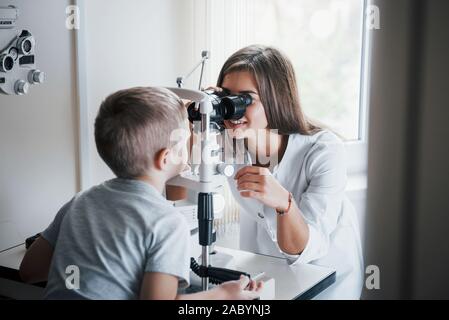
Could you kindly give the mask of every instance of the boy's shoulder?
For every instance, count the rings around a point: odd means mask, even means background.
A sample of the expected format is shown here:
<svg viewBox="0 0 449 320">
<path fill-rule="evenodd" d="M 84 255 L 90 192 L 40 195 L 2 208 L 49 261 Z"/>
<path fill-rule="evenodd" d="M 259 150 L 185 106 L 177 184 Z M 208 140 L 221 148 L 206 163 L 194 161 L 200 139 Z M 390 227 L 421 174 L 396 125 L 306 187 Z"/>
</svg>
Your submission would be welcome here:
<svg viewBox="0 0 449 320">
<path fill-rule="evenodd" d="M 75 205 L 79 204 L 97 206 L 95 205 L 101 203 L 103 207 L 107 207 L 111 209 L 119 208 L 148 213 L 150 208 L 153 215 L 173 215 L 178 217 L 183 216 L 173 205 L 170 201 L 166 200 L 161 193 L 148 183 L 136 180 L 115 178 L 101 183 L 83 191 L 78 192 L 71 201 Z"/>
<path fill-rule="evenodd" d="M 104 228 L 108 226 L 126 223 L 128 231 L 142 232 L 148 235 L 155 235 L 159 239 L 167 237 L 172 233 L 181 235 L 184 240 L 186 235 L 190 234 L 190 228 L 186 218 L 172 203 L 168 201 L 154 188 L 138 182 L 128 181 L 119 181 L 114 180 L 109 180 L 78 193 L 72 200 L 67 211 L 77 212 L 71 219 L 81 219 L 92 221 L 94 225 L 100 225 Z"/>
</svg>

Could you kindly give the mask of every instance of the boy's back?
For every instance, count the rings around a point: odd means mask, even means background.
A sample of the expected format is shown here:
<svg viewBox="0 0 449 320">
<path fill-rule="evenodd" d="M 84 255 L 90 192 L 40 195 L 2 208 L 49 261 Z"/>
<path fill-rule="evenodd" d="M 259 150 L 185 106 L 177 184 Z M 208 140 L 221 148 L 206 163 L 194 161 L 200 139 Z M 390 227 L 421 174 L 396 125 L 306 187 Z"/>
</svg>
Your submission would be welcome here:
<svg viewBox="0 0 449 320">
<path fill-rule="evenodd" d="M 145 272 L 159 272 L 174 275 L 185 285 L 189 278 L 189 229 L 182 215 L 169 205 L 159 192 L 147 183 L 138 180 L 117 178 L 106 182 L 76 196 L 60 210 L 53 223 L 41 235 L 54 246 L 54 254 L 49 273 L 46 291 L 46 298 L 53 299 L 135 299 L 139 298 L 141 283 Z M 69 266 L 76 266 L 79 270 L 79 289 L 67 289 L 66 280 L 72 272 Z"/>
</svg>

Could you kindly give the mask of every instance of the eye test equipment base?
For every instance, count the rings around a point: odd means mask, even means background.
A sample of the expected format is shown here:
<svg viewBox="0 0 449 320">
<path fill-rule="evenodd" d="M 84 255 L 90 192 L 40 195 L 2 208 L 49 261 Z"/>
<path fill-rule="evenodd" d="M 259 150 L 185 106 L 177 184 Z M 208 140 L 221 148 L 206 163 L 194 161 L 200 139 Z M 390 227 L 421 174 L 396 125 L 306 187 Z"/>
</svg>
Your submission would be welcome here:
<svg viewBox="0 0 449 320">
<path fill-rule="evenodd" d="M 265 282 L 260 299 L 266 300 L 277 299 L 283 300 L 312 298 L 330 286 L 335 282 L 335 271 L 329 268 L 306 264 L 289 266 L 285 259 L 252 253 L 239 250 L 215 246 L 216 239 L 215 220 L 223 217 L 223 210 L 214 210 L 214 203 L 218 191 L 222 189 L 228 177 L 233 175 L 235 167 L 220 161 L 220 147 L 217 140 L 225 120 L 239 120 L 253 100 L 249 94 L 232 95 L 228 92 L 201 91 L 201 85 L 205 64 L 209 57 L 209 51 L 203 51 L 201 60 L 186 77 L 177 78 L 177 88 L 167 88 L 182 98 L 193 102 L 187 107 L 189 119 L 193 124 L 193 132 L 200 136 L 201 163 L 198 165 L 170 180 L 169 185 L 184 187 L 197 194 L 197 204 L 186 201 L 176 201 L 172 203 L 188 218 L 192 236 L 193 256 L 199 257 L 200 264 L 195 258 L 191 258 L 191 286 L 184 290 L 191 292 L 207 290 L 212 286 L 226 281 L 239 279 L 240 275 L 247 275 L 252 279 Z M 45 81 L 45 73 L 36 68 L 36 40 L 29 30 L 18 30 L 15 25 L 20 13 L 15 6 L 0 7 L 0 94 L 9 95 L 25 95 L 30 93 L 29 89 L 31 85 L 40 84 Z M 18 270 L 26 250 L 39 235 L 28 238 L 22 243 L 0 252 L 0 296 L 16 299 L 41 299 L 45 283 L 29 285 L 21 281 Z M 201 72 L 198 90 L 182 89 L 184 79 L 190 77 L 201 65 Z"/>
</svg>

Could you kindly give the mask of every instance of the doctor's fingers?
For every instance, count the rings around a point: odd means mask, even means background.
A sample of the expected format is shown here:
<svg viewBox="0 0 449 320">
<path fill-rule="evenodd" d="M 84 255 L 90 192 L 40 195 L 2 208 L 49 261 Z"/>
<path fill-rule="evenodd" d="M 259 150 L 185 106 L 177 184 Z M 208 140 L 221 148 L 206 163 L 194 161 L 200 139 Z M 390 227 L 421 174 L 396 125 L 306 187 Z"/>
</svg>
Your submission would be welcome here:
<svg viewBox="0 0 449 320">
<path fill-rule="evenodd" d="M 241 169 L 235 174 L 234 179 L 238 179 L 242 176 L 247 174 L 260 175 L 270 175 L 270 171 L 266 168 L 254 166 L 247 166 Z"/>
<path fill-rule="evenodd" d="M 264 183 L 266 180 L 266 176 L 259 175 L 253 174 L 246 174 L 238 178 L 237 183 L 238 184 L 245 183 L 245 182 Z"/>
<path fill-rule="evenodd" d="M 264 190 L 264 186 L 259 183 L 246 182 L 244 183 L 238 184 L 237 187 L 238 190 L 250 190 L 259 192 L 263 192 Z"/>
<path fill-rule="evenodd" d="M 238 281 L 239 284 L 241 289 L 243 290 L 249 285 L 251 281 L 249 277 L 242 275 L 241 275 L 239 280 Z"/>
<path fill-rule="evenodd" d="M 245 289 L 245 290 L 249 290 L 251 291 L 256 290 L 257 286 L 257 285 L 256 281 L 251 279 L 248 285 Z"/>
<path fill-rule="evenodd" d="M 248 290 L 253 291 L 260 293 L 263 288 L 263 281 L 261 281 L 251 280 L 251 283 Z"/>
<path fill-rule="evenodd" d="M 248 190 L 246 191 L 240 191 L 240 195 L 245 198 L 252 198 L 258 200 L 262 200 L 263 198 L 263 194 L 259 192 Z"/>
<path fill-rule="evenodd" d="M 221 92 L 224 90 L 220 87 L 212 86 L 207 87 L 205 90 L 207 90 L 205 91 L 212 90 L 215 92 Z"/>
</svg>

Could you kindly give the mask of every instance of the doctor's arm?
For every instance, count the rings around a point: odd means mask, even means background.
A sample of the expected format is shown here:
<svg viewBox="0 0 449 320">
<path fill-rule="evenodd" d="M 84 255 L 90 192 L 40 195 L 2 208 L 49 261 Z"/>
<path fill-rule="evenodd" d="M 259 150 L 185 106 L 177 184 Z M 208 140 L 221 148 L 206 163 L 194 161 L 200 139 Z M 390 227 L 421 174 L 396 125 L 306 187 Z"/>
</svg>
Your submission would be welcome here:
<svg viewBox="0 0 449 320">
<path fill-rule="evenodd" d="M 269 169 L 255 166 L 246 166 L 236 173 L 235 178 L 237 181 L 237 187 L 242 197 L 251 198 L 258 200 L 271 208 L 285 211 L 289 206 L 289 191 L 284 188 L 271 174 Z M 279 247 L 282 251 L 288 254 L 295 255 L 300 254 L 306 246 L 309 236 L 309 228 L 293 198 L 289 210 L 283 215 L 278 215 L 277 222 L 277 239 Z"/>
<path fill-rule="evenodd" d="M 344 197 L 344 191 L 346 184 L 346 169 L 344 159 L 344 146 L 340 143 L 317 143 L 314 148 L 309 154 L 305 166 L 305 173 L 309 182 L 306 190 L 301 196 L 299 203 L 292 201 L 290 210 L 286 214 L 277 217 L 277 240 L 279 248 L 288 255 L 301 255 L 295 260 L 306 263 L 320 258 L 326 255 L 329 247 L 330 234 L 335 230 Z M 268 169 L 257 167 L 245 167 L 236 174 L 237 186 L 242 197 L 255 198 L 271 208 L 285 210 L 288 206 L 288 192 L 271 174 Z"/>
<path fill-rule="evenodd" d="M 282 215 L 277 215 L 277 239 L 279 248 L 286 254 L 295 255 L 301 254 L 304 250 L 307 244 L 309 237 L 309 228 L 303 217 L 303 215 L 293 199 L 292 198 L 291 206 L 288 212 Z M 289 195 L 288 196 L 283 198 L 287 200 Z"/>
</svg>

